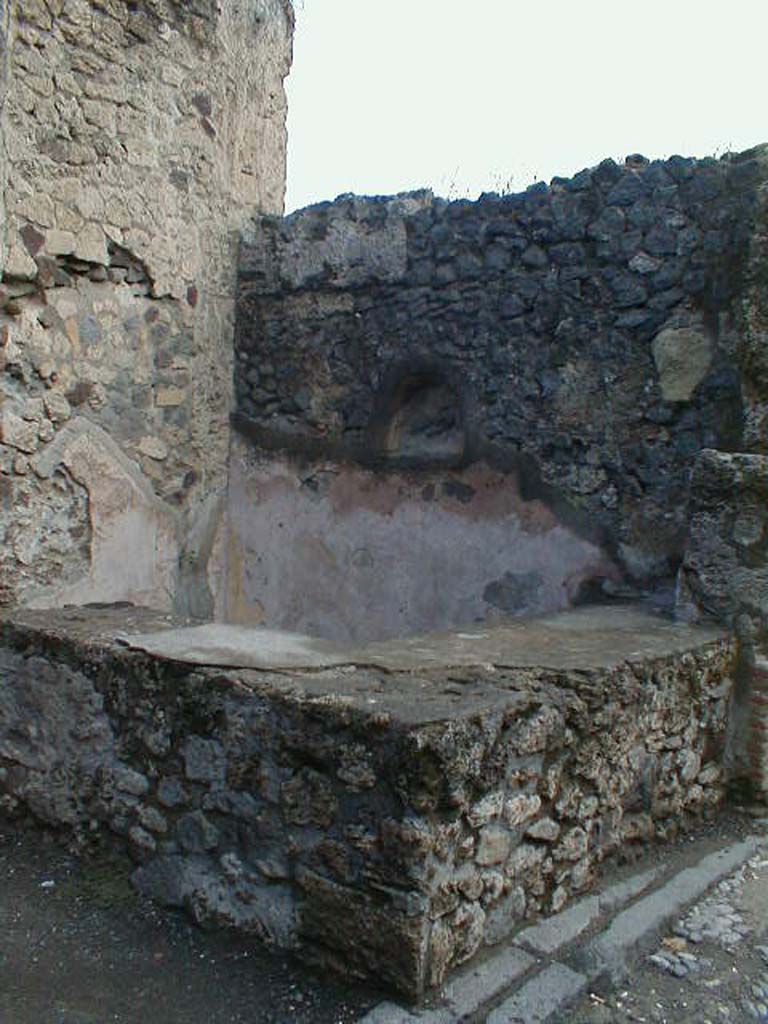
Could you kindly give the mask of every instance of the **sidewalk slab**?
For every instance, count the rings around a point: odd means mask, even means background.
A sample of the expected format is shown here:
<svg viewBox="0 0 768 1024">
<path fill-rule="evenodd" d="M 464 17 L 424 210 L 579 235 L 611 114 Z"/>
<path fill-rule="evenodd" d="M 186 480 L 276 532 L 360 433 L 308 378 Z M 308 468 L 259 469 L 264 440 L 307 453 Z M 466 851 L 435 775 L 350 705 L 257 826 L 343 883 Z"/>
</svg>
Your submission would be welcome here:
<svg viewBox="0 0 768 1024">
<path fill-rule="evenodd" d="M 640 874 L 633 876 L 622 882 L 617 883 L 598 894 L 601 913 L 610 914 L 624 906 L 652 885 L 663 873 L 663 867 L 654 867 Z"/>
</svg>

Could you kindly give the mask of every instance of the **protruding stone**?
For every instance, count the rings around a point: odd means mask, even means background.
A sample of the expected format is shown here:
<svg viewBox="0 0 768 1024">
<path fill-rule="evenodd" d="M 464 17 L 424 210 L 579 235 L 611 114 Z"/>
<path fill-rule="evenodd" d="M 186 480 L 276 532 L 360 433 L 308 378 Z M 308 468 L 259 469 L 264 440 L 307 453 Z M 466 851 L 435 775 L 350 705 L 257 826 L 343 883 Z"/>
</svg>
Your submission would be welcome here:
<svg viewBox="0 0 768 1024">
<path fill-rule="evenodd" d="M 504 816 L 507 823 L 512 827 L 519 826 L 532 817 L 538 812 L 541 807 L 541 798 L 536 794 L 521 794 L 506 801 L 504 809 Z"/>
<path fill-rule="evenodd" d="M 222 745 L 217 740 L 210 740 L 197 736 L 190 736 L 184 745 L 183 752 L 186 778 L 192 781 L 209 782 L 224 782 L 226 775 L 226 759 Z"/>
<path fill-rule="evenodd" d="M 548 817 L 544 817 L 531 824 L 526 831 L 526 836 L 532 839 L 550 843 L 556 841 L 560 834 L 560 826 L 552 819 Z"/>
<path fill-rule="evenodd" d="M 161 461 L 166 459 L 168 455 L 168 449 L 166 444 L 160 438 L 151 436 L 144 436 L 139 443 L 139 451 L 151 459 Z"/>
<path fill-rule="evenodd" d="M 31 454 L 37 451 L 39 444 L 37 423 L 23 419 L 8 409 L 1 409 L 0 414 L 0 442 L 27 454 Z"/>
<path fill-rule="evenodd" d="M 71 414 L 71 407 L 69 401 L 63 393 L 51 389 L 44 394 L 43 401 L 47 415 L 55 423 L 62 423 L 69 419 Z"/>
<path fill-rule="evenodd" d="M 511 849 L 511 833 L 504 827 L 497 825 L 489 824 L 481 829 L 475 859 L 478 864 L 485 866 L 501 863 L 507 859 Z"/>
<path fill-rule="evenodd" d="M 703 329 L 683 328 L 668 328 L 660 332 L 654 340 L 652 348 L 663 396 L 667 402 L 689 401 L 696 389 L 708 372 L 712 361 L 713 348 L 711 339 Z"/>
</svg>

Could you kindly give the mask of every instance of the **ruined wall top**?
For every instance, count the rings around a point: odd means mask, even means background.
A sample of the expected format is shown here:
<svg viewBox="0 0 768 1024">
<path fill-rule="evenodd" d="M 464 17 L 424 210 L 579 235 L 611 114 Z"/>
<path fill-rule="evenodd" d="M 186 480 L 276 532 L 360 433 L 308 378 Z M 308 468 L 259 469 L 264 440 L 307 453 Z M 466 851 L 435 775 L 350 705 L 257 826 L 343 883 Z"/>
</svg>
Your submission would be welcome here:
<svg viewBox="0 0 768 1024">
<path fill-rule="evenodd" d="M 8 276 L 35 277 L 37 256 L 66 256 L 107 265 L 110 245 L 121 245 L 146 264 L 156 293 L 182 296 L 197 283 L 201 261 L 215 259 L 228 230 L 239 226 L 245 206 L 278 213 L 282 209 L 285 175 L 285 101 L 281 81 L 289 69 L 292 11 L 284 0 L 251 0 L 247 3 L 167 0 L 60 0 L 45 5 L 37 0 L 18 0 L 11 5 L 8 55 L 10 82 L 2 126 L 10 171 L 7 192 Z"/>
</svg>

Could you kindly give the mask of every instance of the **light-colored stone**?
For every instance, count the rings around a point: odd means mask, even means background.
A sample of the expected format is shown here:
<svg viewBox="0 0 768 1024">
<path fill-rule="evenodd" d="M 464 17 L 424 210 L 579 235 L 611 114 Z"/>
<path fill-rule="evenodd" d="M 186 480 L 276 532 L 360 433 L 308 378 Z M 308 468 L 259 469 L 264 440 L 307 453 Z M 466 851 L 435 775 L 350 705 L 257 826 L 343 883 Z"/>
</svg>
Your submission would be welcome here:
<svg viewBox="0 0 768 1024">
<path fill-rule="evenodd" d="M 46 233 L 45 248 L 46 252 L 52 255 L 68 255 L 74 253 L 76 245 L 76 239 L 74 234 L 70 231 L 51 229 Z"/>
<path fill-rule="evenodd" d="M 587 897 L 574 904 L 567 909 L 543 920 L 537 925 L 525 929 L 516 936 L 515 941 L 536 952 L 551 954 L 573 941 L 587 929 L 600 916 L 600 903 L 598 897 Z"/>
<path fill-rule="evenodd" d="M 106 241 L 106 237 L 102 228 L 96 224 L 87 224 L 78 234 L 75 241 L 73 252 L 76 257 L 83 260 L 99 264 L 105 264 L 108 260 Z"/>
<path fill-rule="evenodd" d="M 548 842 L 553 842 L 557 840 L 560 834 L 560 825 L 549 817 L 545 817 L 538 820 L 530 825 L 526 830 L 526 836 L 533 839 Z"/>
<path fill-rule="evenodd" d="M 148 436 L 141 439 L 139 443 L 139 451 L 150 458 L 156 460 L 163 460 L 167 458 L 168 454 L 168 450 L 167 446 L 160 438 Z"/>
<path fill-rule="evenodd" d="M 509 799 L 506 803 L 504 809 L 504 816 L 507 823 L 512 827 L 516 827 L 522 824 L 534 816 L 538 812 L 541 807 L 541 798 L 536 794 L 522 794 Z"/>
<path fill-rule="evenodd" d="M 504 795 L 503 791 L 497 791 L 487 795 L 475 804 L 467 813 L 467 819 L 470 826 L 474 829 L 486 824 L 495 818 L 499 817 L 502 811 L 504 803 Z"/>
<path fill-rule="evenodd" d="M 712 340 L 703 328 L 682 327 L 664 329 L 654 339 L 652 348 L 663 396 L 666 401 L 675 402 L 689 401 L 697 387 L 708 373 L 712 361 L 713 351 Z"/>
<path fill-rule="evenodd" d="M 92 534 L 91 566 L 86 578 L 29 596 L 28 605 L 41 608 L 102 601 L 126 600 L 163 610 L 171 607 L 176 586 L 179 548 L 177 515 L 157 499 L 137 469 L 102 429 L 79 418 L 70 421 L 35 463 L 35 473 L 44 478 L 49 477 L 59 464 L 65 466 L 74 479 L 85 486 L 88 492 Z"/>
<path fill-rule="evenodd" d="M 55 423 L 62 423 L 69 419 L 71 414 L 71 406 L 65 395 L 58 391 L 51 390 L 46 392 L 43 399 L 45 410 L 49 418 Z"/>
<path fill-rule="evenodd" d="M 502 826 L 490 824 L 480 830 L 477 850 L 474 858 L 479 865 L 486 866 L 501 863 L 506 859 L 510 852 L 512 838 L 510 832 Z"/>
<path fill-rule="evenodd" d="M 547 967 L 540 973 L 524 984 L 517 992 L 489 1014 L 485 1024 L 510 1024 L 520 1022 L 524 1024 L 544 1024 L 562 1011 L 584 991 L 587 985 L 587 977 L 559 963 L 555 963 Z"/>
<path fill-rule="evenodd" d="M 155 402 L 158 407 L 176 407 L 183 404 L 187 397 L 186 392 L 182 389 L 175 387 L 162 387 L 157 389 L 155 396 Z"/>
<path fill-rule="evenodd" d="M 8 408 L 0 408 L 0 442 L 28 454 L 36 452 L 39 446 L 38 431 L 38 424 L 33 420 L 24 419 Z"/>
</svg>

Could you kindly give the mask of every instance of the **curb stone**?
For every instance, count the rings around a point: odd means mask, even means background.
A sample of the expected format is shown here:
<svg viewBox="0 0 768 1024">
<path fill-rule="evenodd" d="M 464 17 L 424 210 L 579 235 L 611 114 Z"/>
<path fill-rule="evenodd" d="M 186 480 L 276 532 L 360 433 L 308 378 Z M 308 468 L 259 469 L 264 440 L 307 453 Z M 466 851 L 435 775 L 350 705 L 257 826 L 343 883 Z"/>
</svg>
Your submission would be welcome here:
<svg viewBox="0 0 768 1024">
<path fill-rule="evenodd" d="M 653 868 L 577 902 L 560 913 L 512 936 L 508 944 L 476 965 L 457 971 L 442 989 L 443 1007 L 409 1010 L 390 1001 L 374 1007 L 358 1024 L 457 1024 L 469 1020 L 491 1024 L 544 1024 L 577 999 L 593 979 L 605 973 L 619 975 L 629 954 L 656 934 L 671 918 L 755 854 L 765 837 L 750 836 L 745 840 L 705 856 L 696 866 L 679 870 L 659 888 L 638 899 L 663 873 L 663 868 Z M 565 949 L 601 917 L 616 913 L 611 922 L 584 948 L 569 957 L 572 967 L 558 961 L 542 963 L 519 946 L 525 944 L 542 958 Z M 484 1011 L 519 980 L 523 983 L 497 1007 Z"/>
<path fill-rule="evenodd" d="M 443 989 L 443 996 L 452 1012 L 459 1020 L 476 1012 L 481 1007 L 508 991 L 514 983 L 528 973 L 536 966 L 537 962 L 533 957 L 523 950 L 512 947 L 502 950 L 472 969 L 462 971 L 449 980 Z"/>
<path fill-rule="evenodd" d="M 591 978 L 607 972 L 616 976 L 623 970 L 627 956 L 635 947 L 651 937 L 669 920 L 710 887 L 738 867 L 758 850 L 758 837 L 750 837 L 744 841 L 704 857 L 697 866 L 680 871 L 661 887 L 617 915 L 608 927 L 588 945 L 584 953 Z"/>
<path fill-rule="evenodd" d="M 410 1011 L 392 1002 L 384 1002 L 379 1004 L 356 1023 L 359 1024 L 417 1024 L 455 1024 L 456 1018 L 449 1010 L 438 1010 Z"/>
<path fill-rule="evenodd" d="M 488 1015 L 485 1024 L 543 1024 L 551 1018 L 554 1013 L 576 999 L 587 988 L 588 978 L 560 963 L 553 963 L 524 984 L 517 992 Z"/>
</svg>

